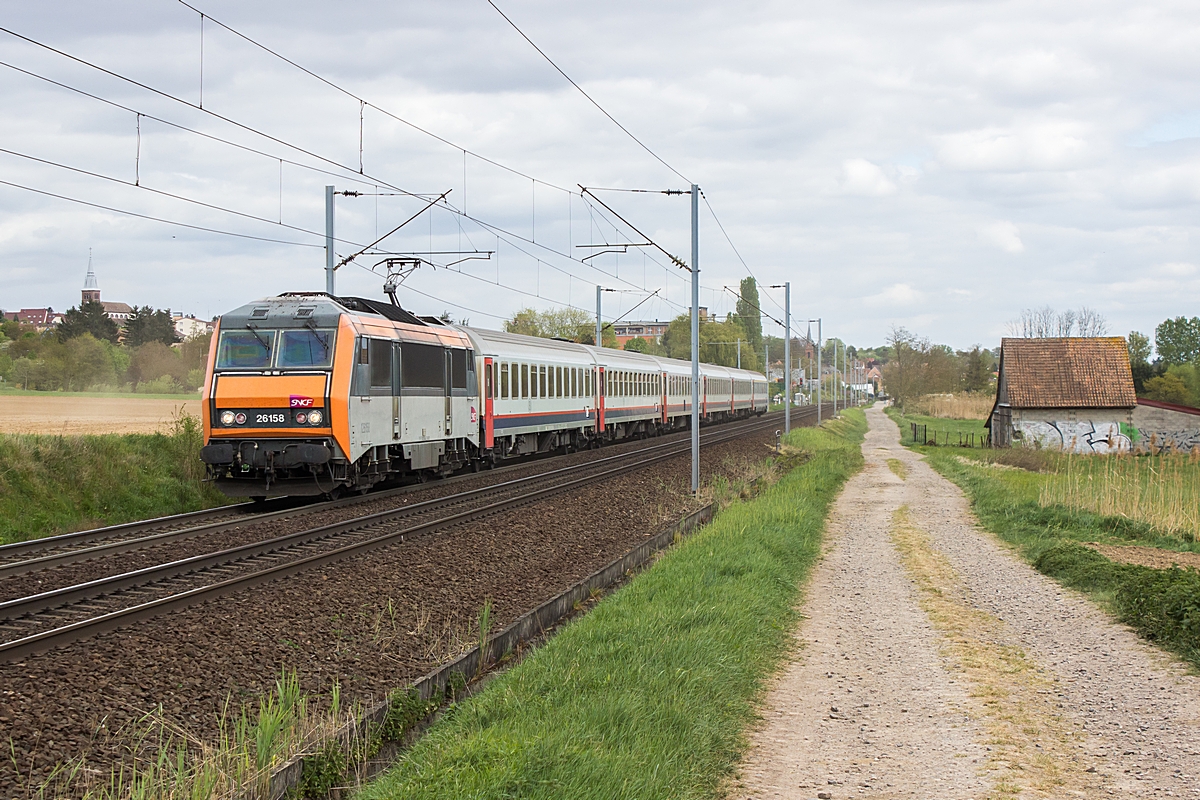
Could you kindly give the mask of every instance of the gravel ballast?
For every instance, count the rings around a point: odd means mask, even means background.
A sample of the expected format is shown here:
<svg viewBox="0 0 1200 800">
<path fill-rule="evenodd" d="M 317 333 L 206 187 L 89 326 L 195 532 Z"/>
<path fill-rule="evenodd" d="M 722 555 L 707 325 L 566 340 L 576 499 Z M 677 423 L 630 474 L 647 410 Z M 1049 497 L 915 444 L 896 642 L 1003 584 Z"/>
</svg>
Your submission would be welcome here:
<svg viewBox="0 0 1200 800">
<path fill-rule="evenodd" d="M 39 781 L 59 762 L 88 750 L 93 765 L 103 770 L 120 752 L 123 740 L 112 733 L 160 706 L 167 721 L 202 739 L 217 733 L 217 715 L 229 698 L 236 705 L 254 700 L 270 689 L 282 669 L 294 669 L 307 692 L 327 693 L 336 680 L 346 701 L 375 699 L 433 669 L 474 641 L 477 615 L 486 601 L 491 603 L 494 630 L 632 548 L 659 527 L 697 507 L 686 490 L 691 471 L 685 455 L 647 469 L 382 550 L 149 621 L 129 630 L 112 632 L 17 663 L 0 665 L 0 725 L 13 740 L 15 763 L 7 758 L 0 770 L 0 798 L 24 794 L 23 784 Z M 703 477 L 746 471 L 748 463 L 761 461 L 774 439 L 773 428 L 703 450 Z M 585 452 L 537 466 L 542 470 L 589 457 Z"/>
</svg>

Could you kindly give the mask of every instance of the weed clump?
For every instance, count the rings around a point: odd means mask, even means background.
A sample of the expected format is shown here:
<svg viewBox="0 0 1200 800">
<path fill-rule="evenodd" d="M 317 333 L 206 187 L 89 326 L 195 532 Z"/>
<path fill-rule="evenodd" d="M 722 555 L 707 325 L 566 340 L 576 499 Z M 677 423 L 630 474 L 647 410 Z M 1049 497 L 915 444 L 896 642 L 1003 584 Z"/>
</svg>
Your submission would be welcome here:
<svg viewBox="0 0 1200 800">
<path fill-rule="evenodd" d="M 1138 631 L 1141 636 L 1175 651 L 1195 665 L 1200 666 L 1200 573 L 1193 570 L 1173 569 L 1156 569 L 1139 565 L 1115 563 L 1093 550 L 1075 543 L 1063 543 L 1048 548 L 1035 559 L 1034 566 L 1040 571 L 1075 589 L 1109 594 L 1118 618 Z"/>
</svg>

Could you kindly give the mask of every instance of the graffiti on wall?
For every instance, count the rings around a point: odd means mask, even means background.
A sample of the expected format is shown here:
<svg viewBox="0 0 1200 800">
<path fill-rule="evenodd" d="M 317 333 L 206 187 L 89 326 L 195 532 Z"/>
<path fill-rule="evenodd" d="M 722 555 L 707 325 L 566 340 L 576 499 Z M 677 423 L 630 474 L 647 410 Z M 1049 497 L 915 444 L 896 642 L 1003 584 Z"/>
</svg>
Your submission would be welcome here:
<svg viewBox="0 0 1200 800">
<path fill-rule="evenodd" d="M 1119 422 L 1067 421 L 1045 421 L 1013 420 L 1013 444 L 1085 454 L 1096 453 L 1105 454 L 1123 452 L 1129 452 L 1132 448 L 1132 442 L 1129 436 L 1122 431 Z"/>
<path fill-rule="evenodd" d="M 1195 447 L 1200 447 L 1200 430 L 1170 430 L 1157 428 L 1138 428 L 1138 445 L 1156 450 L 1168 447 L 1181 451 L 1190 451 Z"/>
</svg>

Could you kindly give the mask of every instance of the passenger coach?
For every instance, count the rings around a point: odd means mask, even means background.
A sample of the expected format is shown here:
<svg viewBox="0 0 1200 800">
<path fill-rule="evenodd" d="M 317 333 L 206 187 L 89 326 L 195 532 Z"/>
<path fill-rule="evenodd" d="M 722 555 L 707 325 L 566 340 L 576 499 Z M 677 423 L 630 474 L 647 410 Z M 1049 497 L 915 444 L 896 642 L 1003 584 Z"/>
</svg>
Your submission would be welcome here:
<svg viewBox="0 0 1200 800">
<path fill-rule="evenodd" d="M 382 481 L 407 476 L 446 475 L 465 467 L 490 466 L 507 458 L 597 446 L 608 441 L 655 435 L 689 426 L 691 409 L 691 376 L 688 362 L 572 343 L 452 325 L 431 317 L 420 317 L 387 302 L 317 293 L 290 293 L 251 303 L 221 317 L 214 336 L 203 398 L 204 447 L 201 454 L 211 479 L 231 496 L 331 495 L 350 489 L 364 491 Z M 701 364 L 700 413 L 705 424 L 763 413 L 767 407 L 767 382 L 763 374 Z"/>
</svg>

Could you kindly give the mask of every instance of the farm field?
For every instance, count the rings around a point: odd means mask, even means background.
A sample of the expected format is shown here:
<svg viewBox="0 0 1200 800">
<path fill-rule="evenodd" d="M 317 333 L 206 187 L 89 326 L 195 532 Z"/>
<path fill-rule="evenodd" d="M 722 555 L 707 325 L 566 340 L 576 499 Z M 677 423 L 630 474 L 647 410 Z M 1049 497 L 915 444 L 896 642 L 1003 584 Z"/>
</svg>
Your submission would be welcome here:
<svg viewBox="0 0 1200 800">
<path fill-rule="evenodd" d="M 172 428 L 173 420 L 181 414 L 199 415 L 200 396 L 142 396 L 134 394 L 107 394 L 43 392 L 0 393 L 0 434 L 84 435 L 93 434 L 144 434 L 168 432 Z"/>
</svg>

